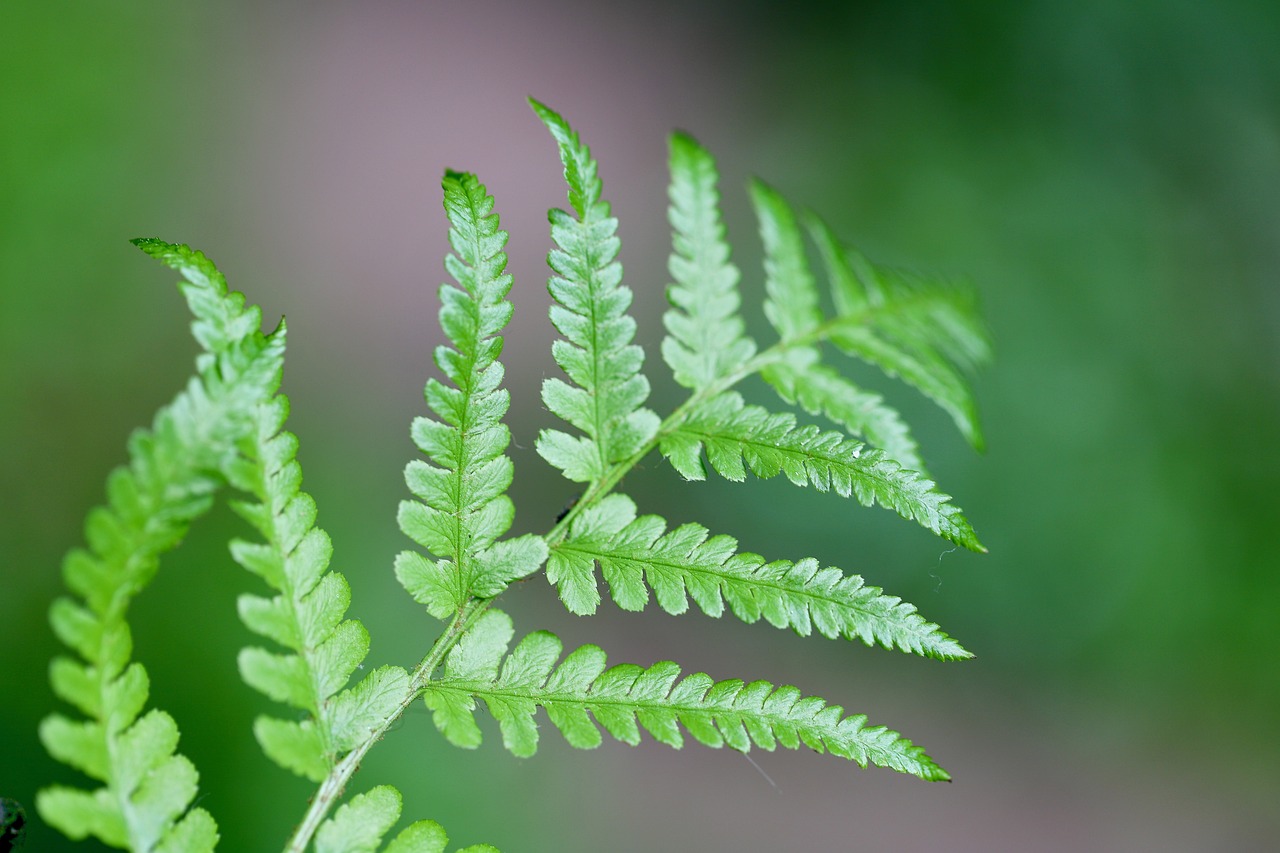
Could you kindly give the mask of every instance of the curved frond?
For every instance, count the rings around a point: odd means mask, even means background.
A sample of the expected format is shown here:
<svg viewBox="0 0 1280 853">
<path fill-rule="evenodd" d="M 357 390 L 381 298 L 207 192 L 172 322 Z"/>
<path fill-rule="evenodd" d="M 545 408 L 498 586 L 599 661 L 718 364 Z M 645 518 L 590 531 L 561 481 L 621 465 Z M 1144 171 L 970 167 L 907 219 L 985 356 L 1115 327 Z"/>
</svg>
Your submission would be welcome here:
<svg viewBox="0 0 1280 853">
<path fill-rule="evenodd" d="M 583 512 L 574 521 L 567 539 L 552 549 L 547 572 L 573 613 L 593 613 L 596 606 L 584 607 L 594 597 L 598 603 L 595 567 L 599 566 L 614 601 L 625 610 L 640 611 L 648 604 L 650 587 L 661 608 L 674 616 L 687 612 L 689 596 L 707 616 L 721 617 L 727 601 L 730 613 L 748 624 L 763 618 L 777 628 L 792 628 L 803 637 L 815 630 L 829 638 L 843 637 L 941 659 L 960 659 L 972 657 L 962 646 L 916 612 L 915 607 L 833 567 L 821 568 L 816 559 L 767 561 L 759 555 L 737 551 L 737 541 L 726 535 L 711 536 L 702 525 L 686 524 L 667 532 L 665 520 L 653 514 L 637 518 L 634 503 L 625 495 L 613 494 Z"/>
<path fill-rule="evenodd" d="M 446 255 L 445 266 L 459 286 L 441 285 L 440 324 L 452 345 L 436 347 L 435 362 L 451 384 L 432 379 L 426 384 L 425 399 L 436 418 L 416 417 L 412 429 L 413 439 L 429 460 L 408 463 L 405 481 L 418 500 L 402 502 L 399 514 L 400 529 L 439 560 L 432 562 L 416 552 L 404 552 L 396 559 L 396 574 L 405 588 L 436 617 L 445 618 L 472 596 L 496 596 L 510 581 L 536 571 L 546 554 L 539 538 L 528 535 L 506 543 L 497 541 L 511 526 L 515 509 L 505 493 L 512 481 L 514 467 L 505 453 L 511 435 L 502 420 L 509 407 L 509 393 L 500 386 L 505 371 L 498 359 L 504 343 L 500 333 L 513 314 L 507 297 L 513 278 L 505 272 L 507 232 L 500 230 L 493 199 L 473 174 L 448 172 L 443 180 L 444 204 L 450 223 L 449 238 L 455 254 Z"/>
<path fill-rule="evenodd" d="M 658 427 L 658 417 L 642 405 L 649 394 L 649 382 L 641 372 L 644 356 L 642 348 L 633 343 L 636 325 L 627 313 L 633 292 L 622 284 L 622 269 L 616 258 L 620 244 L 616 235 L 617 223 L 602 196 L 596 161 L 566 121 L 554 111 L 531 99 L 531 105 L 557 142 L 575 216 L 561 210 L 550 210 L 551 236 L 557 247 L 548 254 L 548 263 L 554 273 L 547 286 L 556 303 L 551 308 L 552 325 L 564 336 L 553 345 L 553 356 L 573 384 L 554 378 L 544 381 L 541 397 L 549 410 L 585 434 L 579 437 L 559 430 L 543 430 L 536 443 L 539 454 L 571 480 L 585 483 L 602 478 L 611 465 L 629 458 L 650 440 Z"/>
<path fill-rule="evenodd" d="M 203 254 L 186 246 L 147 238 L 134 244 L 183 275 L 182 291 L 193 314 L 192 332 L 204 350 L 196 360 L 197 375 L 173 402 L 159 411 L 150 430 L 138 430 L 129 440 L 129 466 L 113 471 L 107 483 L 107 505 L 91 511 L 86 526 L 87 549 L 69 552 L 63 566 L 65 582 L 83 601 L 60 598 L 51 608 L 50 621 L 57 636 L 79 655 L 79 660 L 59 657 L 50 669 L 54 692 L 88 718 L 78 721 L 57 713 L 41 723 L 40 737 L 51 754 L 104 784 L 91 792 L 61 786 L 40 791 L 36 804 L 43 819 L 74 839 L 94 835 L 106 844 L 140 850 L 164 849 L 211 850 L 217 840 L 216 824 L 205 810 L 190 807 L 196 795 L 198 774 L 189 760 L 177 753 L 178 727 L 167 713 L 154 709 L 144 714 L 150 684 L 142 665 L 130 662 L 133 644 L 125 614 L 133 598 L 145 588 L 158 569 L 160 555 L 179 544 L 193 520 L 209 508 L 213 491 L 223 482 L 218 469 L 235 456 L 237 443 L 252 426 L 253 412 L 278 386 L 285 339 L 283 327 L 270 337 L 261 334 L 261 311 L 227 288 L 224 277 Z"/>
<path fill-rule="evenodd" d="M 882 451 L 868 448 L 836 432 L 823 432 L 812 426 L 797 426 L 792 414 L 773 414 L 758 406 L 744 404 L 737 392 L 725 392 L 694 409 L 684 421 L 663 436 L 659 449 L 685 478 L 697 480 L 706 478 L 701 456 L 704 450 L 712 468 L 728 480 L 743 481 L 748 468 L 758 477 L 769 478 L 781 473 L 798 486 L 811 485 L 821 491 L 833 490 L 843 496 L 855 496 L 865 507 L 876 503 L 893 510 L 957 544 L 976 551 L 984 551 L 967 520 L 931 480 L 901 466 Z"/>
<path fill-rule="evenodd" d="M 639 744 L 641 727 L 658 741 L 679 749 L 685 740 L 682 729 L 701 744 L 715 748 L 726 745 L 745 753 L 754 745 L 764 749 L 805 747 L 850 759 L 865 767 L 872 763 L 932 781 L 949 780 L 949 775 L 920 748 L 890 729 L 868 725 L 865 715 L 845 716 L 843 709 L 817 697 L 805 697 L 794 687 L 736 680 L 715 681 L 701 672 L 681 678 L 680 666 L 666 660 L 647 668 L 628 664 L 607 667 L 606 654 L 596 646 L 582 646 L 561 660 L 562 643 L 548 631 L 529 634 L 507 655 L 514 630 L 508 615 L 492 609 L 465 635 L 448 658 L 442 676 L 428 685 L 423 695 L 438 728 L 453 744 L 473 749 L 482 739 L 474 718 L 476 699 L 481 699 L 500 726 L 506 748 L 519 757 L 535 754 L 539 737 L 535 714 L 540 705 L 571 746 L 592 749 L 602 742 L 597 724 L 618 740 L 631 745 Z"/>
<path fill-rule="evenodd" d="M 738 269 L 732 264 L 719 209 L 718 175 L 713 157 L 696 140 L 685 134 L 673 133 L 669 141 L 670 176 L 668 217 L 673 233 L 673 249 L 667 265 L 673 280 L 666 293 L 673 307 L 664 314 L 664 324 L 669 333 L 662 343 L 662 354 L 680 384 L 697 391 L 740 367 L 756 353 L 756 343 L 745 334 L 745 323 L 739 314 Z"/>
</svg>

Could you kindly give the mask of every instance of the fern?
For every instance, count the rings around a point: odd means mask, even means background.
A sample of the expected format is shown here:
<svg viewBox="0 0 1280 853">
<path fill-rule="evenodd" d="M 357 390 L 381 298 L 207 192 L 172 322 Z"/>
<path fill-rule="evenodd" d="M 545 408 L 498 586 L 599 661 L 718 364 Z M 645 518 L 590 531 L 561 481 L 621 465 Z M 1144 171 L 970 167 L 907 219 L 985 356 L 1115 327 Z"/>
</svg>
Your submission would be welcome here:
<svg viewBox="0 0 1280 853">
<path fill-rule="evenodd" d="M 538 452 L 569 479 L 585 483 L 603 479 L 611 465 L 625 461 L 648 443 L 658 426 L 658 416 L 642 406 L 649 393 L 649 382 L 640 371 L 644 359 L 643 350 L 632 342 L 637 324 L 625 313 L 633 298 L 630 290 L 621 284 L 622 268 L 615 260 L 620 243 L 616 236 L 617 220 L 610 216 L 609 203 L 601 199 L 602 185 L 588 147 L 558 114 L 533 100 L 534 110 L 549 128 L 558 147 L 576 219 L 565 211 L 550 210 L 551 236 L 558 248 L 548 254 L 548 263 L 555 273 L 548 287 L 557 304 L 550 309 L 552 322 L 564 338 L 552 344 L 555 360 L 577 387 L 553 378 L 543 383 L 542 398 L 549 409 L 586 435 L 579 438 L 558 430 L 543 430 L 537 441 Z"/>
<path fill-rule="evenodd" d="M 284 768 L 319 783 L 333 770 L 340 756 L 356 746 L 375 722 L 393 711 L 408 682 L 408 673 L 400 667 L 382 667 L 370 673 L 359 685 L 339 693 L 368 654 L 369 634 L 361 623 L 343 618 L 350 601 L 350 589 L 342 574 L 325 572 L 332 550 L 328 536 L 313 524 L 317 512 L 312 498 L 299 490 L 301 471 L 294 457 L 298 442 L 292 434 L 279 432 L 288 408 L 284 397 L 259 407 L 256 433 L 242 444 L 242 455 L 227 468 L 229 482 L 258 499 L 233 505 L 267 541 L 257 545 L 239 539 L 230 543 L 233 556 L 243 567 L 260 576 L 278 594 L 269 599 L 249 594 L 241 595 L 237 606 L 245 626 L 289 650 L 285 655 L 254 646 L 243 649 L 238 662 L 243 680 L 269 697 L 308 714 L 302 722 L 263 716 L 255 722 L 254 731 L 265 753 Z"/>
<path fill-rule="evenodd" d="M 572 746 L 587 749 L 598 746 L 602 738 L 591 717 L 613 737 L 632 746 L 639 743 L 641 726 L 660 742 L 679 749 L 684 743 L 678 723 L 697 741 L 712 748 L 727 745 L 746 753 L 752 744 L 771 751 L 778 744 L 794 750 L 802 745 L 853 760 L 864 767 L 869 763 L 937 781 L 951 778 L 918 747 L 883 727 L 867 727 L 864 716 L 845 717 L 842 709 L 788 687 L 777 688 L 767 682 L 715 681 L 701 672 L 679 680 L 680 668 L 672 662 L 660 662 L 648 668 L 622 664 L 606 669 L 606 654 L 596 646 L 582 646 L 555 666 L 563 646 L 553 634 L 541 631 L 526 636 L 509 655 L 504 655 L 514 633 L 510 618 L 499 611 L 490 611 L 452 651 L 443 674 L 427 688 L 425 699 L 439 729 L 455 746 L 477 747 L 482 737 L 472 715 L 477 697 L 482 699 L 501 727 L 505 746 L 515 755 L 526 757 L 535 754 L 539 737 L 533 715 L 539 705 Z"/>
<path fill-rule="evenodd" d="M 736 287 L 741 274 L 732 263 L 718 204 L 717 174 L 712 156 L 687 134 L 675 133 L 670 137 L 670 204 L 668 216 L 673 232 L 673 248 L 668 267 L 675 282 L 668 288 L 668 298 L 673 306 L 663 317 L 669 336 L 664 339 L 662 353 L 678 383 L 696 391 L 730 375 L 754 356 L 758 347 L 744 332 L 744 322 L 738 313 L 741 300 Z"/>
<path fill-rule="evenodd" d="M 973 293 L 962 286 L 937 284 L 918 276 L 870 263 L 860 252 L 843 246 L 822 221 L 813 216 L 809 227 L 821 252 L 830 279 L 837 316 L 830 324 L 827 336 L 836 347 L 910 383 L 949 413 L 961 432 L 977 450 L 984 446 L 975 399 L 963 373 L 985 365 L 991 356 L 988 336 L 978 317 Z"/>
<path fill-rule="evenodd" d="M 195 318 L 191 329 L 204 350 L 197 360 L 197 375 L 177 398 L 158 413 L 150 431 L 139 431 L 129 440 L 130 465 L 115 471 L 108 480 L 107 505 L 91 511 L 85 528 L 88 549 L 69 552 L 62 569 L 67 585 L 82 601 L 60 598 L 49 614 L 55 632 L 81 659 L 58 657 L 50 668 L 53 691 L 87 718 L 77 721 L 56 713 L 41 724 L 40 735 L 50 753 L 103 785 L 91 791 L 56 786 L 40 792 L 36 805 L 43 819 L 75 839 L 93 835 L 106 844 L 136 850 L 210 850 L 217 843 L 217 826 L 208 811 L 190 806 L 196 795 L 198 774 L 189 760 L 177 753 L 178 727 L 172 717 L 158 708 L 145 712 L 150 683 L 142 664 L 130 661 L 133 643 L 126 618 L 129 603 L 155 577 L 160 555 L 178 544 L 193 520 L 208 510 L 219 481 L 216 471 L 234 455 L 236 444 L 249 429 L 255 408 L 275 390 L 283 355 L 284 327 L 268 338 L 260 333 L 260 312 L 226 287 L 225 279 L 201 253 L 153 240 L 138 240 L 141 249 L 182 272 L 187 281 L 182 289 Z"/>
<path fill-rule="evenodd" d="M 828 638 L 844 637 L 942 659 L 960 659 L 972 656 L 937 627 L 916 614 L 914 607 L 834 568 L 820 569 L 816 559 L 766 562 L 760 555 L 736 552 L 737 541 L 724 535 L 709 537 L 706 528 L 689 523 L 667 533 L 664 520 L 654 514 L 636 519 L 634 502 L 622 495 L 612 494 L 576 518 L 569 541 L 553 550 L 547 576 L 557 578 L 562 598 L 573 613 L 593 613 L 600 601 L 593 568 L 599 564 L 614 601 L 625 610 L 642 610 L 649 600 L 646 579 L 662 609 L 675 616 L 688 610 L 688 596 L 709 616 L 720 617 L 727 602 L 734 616 L 750 624 L 762 618 L 777 628 L 791 628 L 804 637 L 814 629 Z"/>
<path fill-rule="evenodd" d="M 212 815 L 193 804 L 199 776 L 178 750 L 178 724 L 148 702 L 148 674 L 134 656 L 126 612 L 170 550 L 226 484 L 240 494 L 231 504 L 258 536 L 231 542 L 231 557 L 260 580 L 237 601 L 244 626 L 269 644 L 240 652 L 240 677 L 288 710 L 256 719 L 253 732 L 268 759 L 318 785 L 285 850 L 324 853 L 443 853 L 449 841 L 439 823 L 418 819 L 399 830 L 401 794 L 386 784 L 347 797 L 346 790 L 363 758 L 412 704 L 423 699 L 445 739 L 468 749 L 482 742 L 475 714 L 482 703 L 497 721 L 506 747 L 520 757 L 537 751 L 539 707 L 573 747 L 593 748 L 607 735 L 635 745 L 643 731 L 677 749 L 688 736 L 707 747 L 810 749 L 936 781 L 951 778 L 924 750 L 897 733 L 789 686 L 685 675 L 676 663 L 608 665 L 603 650 L 588 644 L 564 656 L 555 634 L 533 631 L 512 647 L 514 623 L 491 604 L 514 582 L 544 571 L 570 613 L 593 614 L 602 602 L 599 578 L 618 607 L 641 611 L 652 597 L 671 615 L 700 611 L 947 660 L 970 658 L 969 651 L 899 598 L 813 558 L 768 560 L 693 522 L 671 526 L 617 490 L 627 473 L 656 451 L 686 479 L 775 477 L 886 507 L 958 545 L 983 550 L 968 520 L 926 474 L 920 447 L 894 407 L 824 360 L 831 347 L 902 379 L 938 403 L 976 447 L 982 440 L 968 375 L 988 360 L 990 348 L 970 291 L 876 265 L 842 244 L 816 216 L 798 217 L 779 194 L 758 181 L 749 186 L 764 248 L 763 309 L 778 339 L 764 348 L 749 336 L 722 215 L 715 160 L 691 135 L 671 135 L 668 219 L 673 233 L 662 356 L 688 397 L 663 419 L 646 406 L 650 388 L 619 263 L 617 230 L 591 150 L 558 112 L 530 101 L 557 146 L 572 211 L 550 210 L 552 355 L 565 376 L 544 381 L 542 402 L 567 428 L 541 430 L 538 454 L 585 491 L 546 532 L 508 536 L 514 518 L 502 333 L 512 316 L 506 240 L 486 187 L 471 173 L 446 171 L 442 184 L 450 244 L 438 321 L 445 336 L 423 394 L 429 414 L 415 419 L 409 433 L 423 456 L 408 463 L 398 524 L 418 547 L 395 557 L 394 572 L 407 593 L 445 626 L 414 667 L 384 663 L 351 684 L 372 648 L 369 628 L 346 615 L 352 593 L 343 575 L 329 568 L 333 548 L 301 483 L 297 438 L 285 429 L 289 401 L 278 393 L 286 330 L 262 334 L 260 316 L 203 255 L 185 246 L 141 239 L 138 246 L 180 272 L 201 353 L 187 388 L 129 443 L 130 462 L 108 478 L 107 503 L 89 514 L 85 549 L 72 550 L 63 566 L 71 597 L 54 602 L 50 623 L 76 657 L 58 657 L 49 669 L 55 693 L 82 716 L 52 714 L 40 728 L 49 753 L 87 775 L 98 787 L 45 789 L 36 803 L 43 818 L 69 835 L 137 851 L 211 850 L 219 837 Z M 826 429 L 744 401 L 735 386 L 758 373 L 785 403 L 829 421 Z M 808 262 L 802 219 L 822 259 L 831 292 L 827 310 Z"/>
<path fill-rule="evenodd" d="M 771 413 L 758 406 L 747 406 L 736 392 L 725 392 L 692 411 L 683 423 L 664 436 L 661 451 L 685 478 L 699 481 L 706 476 L 699 457 L 703 449 L 713 469 L 729 480 L 743 481 L 747 468 L 763 479 L 782 473 L 797 486 L 812 485 L 820 491 L 833 490 L 843 496 L 855 496 L 866 507 L 876 503 L 893 510 L 957 544 L 976 551 L 984 551 L 967 520 L 927 478 L 901 466 L 882 451 L 870 449 L 838 432 L 824 432 L 813 426 L 797 426 L 793 415 Z"/>
<path fill-rule="evenodd" d="M 497 595 L 512 581 L 535 572 L 546 558 L 546 543 L 532 534 L 499 542 L 512 523 L 514 508 L 505 492 L 513 480 L 513 465 L 504 453 L 511 436 L 501 419 L 509 407 L 509 394 L 499 387 L 504 371 L 498 359 L 503 339 L 497 335 L 512 317 L 511 303 L 504 299 L 511 286 L 511 276 L 504 273 L 506 232 L 499 231 L 492 198 L 474 176 L 449 172 L 444 179 L 445 205 L 451 225 L 449 238 L 456 254 L 446 257 L 446 267 L 461 287 L 441 286 L 440 325 L 454 346 L 436 348 L 435 363 L 455 387 L 431 379 L 425 389 L 426 402 L 440 420 L 417 418 L 413 425 L 413 440 L 435 465 L 412 461 L 404 472 L 407 485 L 421 501 L 401 503 L 398 521 L 404 533 L 441 559 L 433 564 L 415 552 L 402 552 L 396 560 L 396 573 L 402 585 L 437 618 L 447 618 L 474 595 L 487 598 Z"/>
</svg>

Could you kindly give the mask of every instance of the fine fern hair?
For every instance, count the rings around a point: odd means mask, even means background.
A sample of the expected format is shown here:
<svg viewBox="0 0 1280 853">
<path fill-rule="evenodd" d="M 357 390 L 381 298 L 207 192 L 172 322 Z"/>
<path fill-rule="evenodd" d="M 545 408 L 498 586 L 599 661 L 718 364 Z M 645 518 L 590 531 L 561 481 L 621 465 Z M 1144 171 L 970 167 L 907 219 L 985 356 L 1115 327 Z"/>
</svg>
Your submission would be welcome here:
<svg viewBox="0 0 1280 853">
<path fill-rule="evenodd" d="M 533 756 L 539 743 L 538 708 L 572 747 L 593 748 L 606 735 L 636 745 L 643 734 L 678 749 L 687 737 L 709 747 L 811 749 L 937 781 L 950 777 L 924 750 L 900 734 L 791 686 L 684 673 L 677 663 L 611 664 L 594 644 L 569 651 L 546 630 L 521 635 L 495 602 L 512 583 L 542 573 L 572 614 L 594 614 L 604 591 L 623 610 L 642 611 L 652 597 L 667 614 L 700 611 L 947 660 L 968 659 L 970 652 L 902 600 L 814 558 L 774 559 L 741 551 L 733 537 L 644 513 L 620 488 L 627 473 L 656 450 L 684 479 L 772 477 L 882 506 L 967 549 L 984 551 L 963 513 L 928 479 L 917 443 L 896 410 L 841 372 L 830 351 L 859 359 L 913 386 L 940 406 L 976 448 L 982 440 L 968 375 L 990 357 L 971 291 L 874 264 L 760 181 L 748 187 L 764 248 L 764 313 L 777 338 L 761 344 L 748 335 L 720 209 L 716 162 L 696 140 L 680 132 L 670 136 L 669 220 L 673 236 L 662 356 L 688 397 L 665 417 L 647 407 L 650 386 L 619 262 L 617 228 L 590 150 L 560 114 L 530 101 L 559 149 L 571 210 L 550 210 L 552 353 L 564 376 L 545 380 L 541 400 L 564 424 L 536 436 L 537 454 L 582 490 L 579 498 L 545 533 L 508 536 L 514 513 L 501 333 L 513 315 L 505 243 L 492 198 L 474 174 L 446 171 L 443 188 L 450 244 L 438 318 L 446 340 L 433 354 L 440 375 L 425 382 L 427 414 L 414 420 L 410 433 L 422 456 L 408 463 L 398 525 L 414 546 L 394 558 L 395 577 L 441 628 L 419 664 L 365 667 L 370 631 L 347 614 L 351 592 L 344 576 L 328 569 L 332 548 L 303 481 L 280 384 L 286 329 L 263 334 L 260 316 L 199 251 L 154 239 L 134 240 L 143 251 L 179 272 L 201 352 L 187 387 L 129 440 L 129 462 L 108 477 L 106 503 L 87 515 L 86 546 L 69 552 L 62 569 L 70 594 L 52 604 L 50 623 L 70 653 L 51 662 L 51 687 L 75 712 L 53 713 L 39 728 L 48 752 L 93 780 L 84 788 L 46 787 L 35 804 L 42 819 L 68 835 L 135 851 L 211 851 L 219 838 L 215 818 L 196 801 L 198 773 L 179 751 L 179 726 L 167 712 L 148 706 L 149 675 L 135 657 L 127 615 L 132 601 L 225 485 L 238 495 L 230 504 L 252 532 L 230 543 L 231 557 L 257 578 L 238 601 L 240 619 L 257 638 L 239 654 L 242 680 L 282 706 L 254 723 L 253 734 L 272 762 L 317 784 L 285 851 L 423 853 L 447 849 L 441 825 L 421 819 L 382 842 L 400 820 L 401 794 L 386 784 L 345 796 L 361 759 L 414 702 L 424 701 L 440 733 L 453 745 L 474 749 L 482 740 L 475 714 L 483 704 L 513 755 Z M 757 373 L 788 408 L 775 411 L 745 401 L 735 387 Z M 800 225 L 815 245 L 831 294 L 824 311 Z M 795 407 L 827 425 L 798 422 Z"/>
</svg>

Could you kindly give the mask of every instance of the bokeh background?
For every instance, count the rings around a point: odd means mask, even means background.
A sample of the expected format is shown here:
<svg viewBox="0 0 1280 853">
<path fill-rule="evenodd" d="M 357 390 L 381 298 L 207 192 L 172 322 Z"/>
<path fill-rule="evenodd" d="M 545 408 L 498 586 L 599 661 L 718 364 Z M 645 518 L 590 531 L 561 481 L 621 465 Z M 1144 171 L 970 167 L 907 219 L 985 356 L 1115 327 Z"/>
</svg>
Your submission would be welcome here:
<svg viewBox="0 0 1280 853">
<path fill-rule="evenodd" d="M 554 147 L 523 101 L 531 93 L 566 114 L 593 147 L 621 224 L 622 252 L 660 407 L 677 395 L 657 354 L 665 277 L 665 133 L 687 128 L 719 155 L 727 217 L 754 327 L 760 328 L 758 250 L 743 183 L 759 174 L 877 259 L 969 276 L 979 287 L 998 346 L 998 363 L 978 381 L 990 450 L 979 457 L 908 387 L 882 386 L 914 422 L 935 476 L 966 510 L 992 553 L 963 554 L 889 513 L 774 483 L 686 485 L 655 461 L 626 484 L 644 509 L 737 535 L 745 547 L 773 557 L 819 556 L 911 600 L 978 655 L 956 665 L 693 615 L 625 614 L 608 604 L 593 620 L 568 616 L 543 582 L 524 584 L 505 600 L 520 629 L 552 628 L 571 646 L 596 641 L 617 661 L 677 660 L 690 670 L 792 683 L 906 732 L 956 776 L 943 786 L 809 754 L 667 749 L 651 742 L 578 754 L 547 728 L 537 757 L 520 761 L 503 752 L 493 726 L 475 754 L 448 748 L 419 709 L 368 758 L 352 789 L 392 781 L 405 792 L 406 818 L 436 817 L 459 844 L 488 841 L 505 850 L 1265 850 L 1280 833 L 1277 500 L 1280 477 L 1280 7 L 1266 0 L 793 3 L 247 2 L 46 2 L 0 4 L 0 795 L 31 803 L 39 785 L 78 778 L 43 755 L 34 729 L 55 704 L 44 673 L 58 647 L 45 623 L 62 559 L 124 450 L 126 436 L 181 387 L 195 353 L 173 277 L 125 242 L 147 234 L 202 247 L 273 323 L 287 312 L 291 337 L 285 380 L 307 481 L 354 591 L 353 614 L 373 626 L 372 663 L 416 661 L 434 626 L 394 583 L 390 559 L 405 543 L 393 522 L 436 331 L 435 294 L 447 241 L 437 182 L 444 166 L 477 171 L 498 199 L 516 282 L 507 351 L 515 436 L 517 530 L 544 530 L 572 493 L 531 450 L 536 430 L 550 423 L 536 389 L 555 369 L 548 352 L 545 209 L 565 204 Z M 265 761 L 248 731 L 270 703 L 238 683 L 234 654 L 251 638 L 234 617 L 234 597 L 255 582 L 228 560 L 224 541 L 244 529 L 222 509 L 200 524 L 135 607 L 137 652 L 152 674 L 154 702 L 176 716 L 227 850 L 275 850 L 302 813 L 310 789 Z M 72 848 L 33 817 L 30 850 Z"/>
</svg>

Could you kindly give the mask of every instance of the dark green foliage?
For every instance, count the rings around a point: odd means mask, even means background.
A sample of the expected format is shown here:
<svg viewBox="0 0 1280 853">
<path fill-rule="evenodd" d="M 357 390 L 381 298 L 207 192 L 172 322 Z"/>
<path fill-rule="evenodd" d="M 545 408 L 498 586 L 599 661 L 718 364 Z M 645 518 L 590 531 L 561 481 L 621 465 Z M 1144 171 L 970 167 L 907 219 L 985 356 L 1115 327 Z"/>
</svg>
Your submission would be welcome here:
<svg viewBox="0 0 1280 853">
<path fill-rule="evenodd" d="M 607 665 L 604 651 L 589 644 L 566 655 L 553 633 L 534 631 L 515 644 L 512 620 L 490 605 L 510 584 L 542 569 L 571 613 L 593 614 L 601 603 L 597 571 L 620 608 L 641 611 L 652 597 L 669 614 L 702 611 L 952 661 L 971 654 L 903 600 L 812 558 L 767 560 L 693 522 L 674 526 L 615 491 L 624 476 L 653 451 L 688 479 L 786 476 L 793 483 L 883 506 L 957 544 L 984 551 L 966 518 L 924 472 L 919 448 L 895 409 L 822 361 L 827 344 L 902 378 L 942 406 L 976 447 L 982 439 L 966 374 L 990 357 L 970 292 L 873 265 L 809 216 L 809 228 L 829 278 L 832 312 L 825 311 L 795 214 L 778 193 L 757 182 L 749 186 L 764 246 L 763 309 L 779 340 L 763 348 L 749 337 L 721 214 L 714 158 L 687 134 L 670 137 L 670 218 L 673 240 L 662 356 L 689 397 L 664 419 L 645 406 L 650 388 L 618 256 L 617 230 L 592 153 L 560 114 L 531 101 L 558 148 L 572 211 L 550 211 L 553 357 L 566 376 L 545 381 L 541 399 L 573 431 L 542 430 L 538 454 L 585 491 L 546 533 L 505 538 L 514 519 L 501 333 L 512 316 L 505 244 L 492 198 L 473 174 L 447 171 L 442 184 L 451 245 L 438 320 L 447 340 L 433 355 L 441 376 L 425 383 L 426 416 L 414 419 L 410 434 L 425 458 L 408 463 L 399 526 L 423 550 L 400 553 L 394 571 L 408 593 L 446 626 L 415 667 L 380 665 L 349 685 L 371 648 L 367 626 L 346 616 L 351 588 L 329 565 L 333 548 L 302 485 L 297 438 L 284 429 L 289 402 L 278 392 L 285 328 L 264 336 L 260 319 L 201 253 L 155 240 L 136 241 L 144 250 L 181 272 L 201 352 L 189 386 L 129 443 L 130 463 L 108 478 L 106 505 L 89 513 L 85 548 L 70 552 L 63 567 L 71 597 L 53 603 L 51 625 L 76 656 L 56 658 L 50 670 L 54 691 L 81 716 L 50 715 L 40 729 L 49 752 L 101 785 L 89 791 L 57 786 L 42 791 L 36 804 L 44 819 L 70 836 L 140 851 L 208 851 L 218 840 L 213 817 L 193 804 L 198 776 L 177 751 L 179 725 L 161 709 L 147 709 L 148 674 L 133 658 L 126 608 L 224 484 L 242 494 L 232 505 L 258 537 L 231 542 L 231 556 L 266 585 L 237 602 L 244 625 L 272 644 L 241 651 L 242 680 L 290 710 L 256 720 L 253 731 L 269 759 L 319 785 L 286 851 L 444 853 L 448 838 L 438 823 L 417 820 L 382 844 L 400 819 L 401 795 L 386 785 L 342 799 L 362 758 L 416 698 L 423 698 L 443 736 L 460 747 L 479 746 L 478 699 L 498 722 L 507 749 L 522 757 L 537 751 L 539 707 L 572 746 L 591 749 L 607 734 L 636 745 L 642 732 L 678 749 L 687 735 L 707 747 L 807 748 L 933 780 L 951 778 L 922 749 L 897 733 L 792 687 L 683 673 L 677 663 Z M 745 402 L 733 386 L 757 373 L 787 402 L 832 422 L 826 429 Z"/>
</svg>

